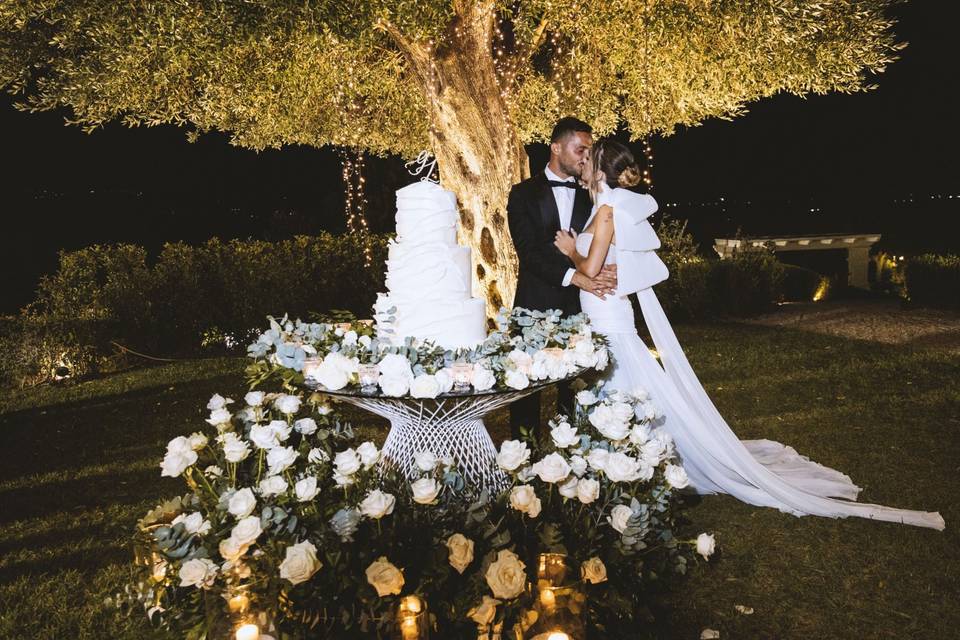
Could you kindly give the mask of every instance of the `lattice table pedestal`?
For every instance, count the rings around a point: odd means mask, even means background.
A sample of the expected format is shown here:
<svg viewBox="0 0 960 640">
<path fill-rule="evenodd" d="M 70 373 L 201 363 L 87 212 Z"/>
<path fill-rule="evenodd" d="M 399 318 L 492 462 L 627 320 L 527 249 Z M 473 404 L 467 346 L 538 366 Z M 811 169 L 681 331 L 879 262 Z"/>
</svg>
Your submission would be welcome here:
<svg viewBox="0 0 960 640">
<path fill-rule="evenodd" d="M 385 463 L 394 467 L 410 479 L 418 475 L 414 454 L 429 450 L 439 458 L 452 456 L 469 487 L 485 489 L 494 494 L 509 486 L 508 478 L 496 464 L 497 451 L 482 420 L 483 416 L 522 397 L 542 389 L 541 387 L 521 390 L 425 399 L 374 397 L 336 394 L 339 399 L 388 419 L 391 427 L 382 449 Z"/>
</svg>

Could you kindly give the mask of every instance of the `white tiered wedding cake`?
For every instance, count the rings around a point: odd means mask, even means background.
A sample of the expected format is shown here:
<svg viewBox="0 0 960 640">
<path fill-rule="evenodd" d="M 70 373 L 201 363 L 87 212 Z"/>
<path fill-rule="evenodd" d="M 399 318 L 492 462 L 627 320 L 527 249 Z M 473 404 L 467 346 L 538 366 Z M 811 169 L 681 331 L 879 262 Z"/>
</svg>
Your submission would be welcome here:
<svg viewBox="0 0 960 640">
<path fill-rule="evenodd" d="M 390 243 L 387 262 L 386 283 L 388 293 L 379 293 L 374 309 L 378 338 L 399 345 L 407 337 L 429 340 L 448 349 L 477 346 L 487 336 L 485 300 L 471 297 L 471 249 L 457 245 L 456 234 L 458 217 L 455 194 L 429 181 L 421 181 L 397 190 L 396 239 Z"/>
</svg>

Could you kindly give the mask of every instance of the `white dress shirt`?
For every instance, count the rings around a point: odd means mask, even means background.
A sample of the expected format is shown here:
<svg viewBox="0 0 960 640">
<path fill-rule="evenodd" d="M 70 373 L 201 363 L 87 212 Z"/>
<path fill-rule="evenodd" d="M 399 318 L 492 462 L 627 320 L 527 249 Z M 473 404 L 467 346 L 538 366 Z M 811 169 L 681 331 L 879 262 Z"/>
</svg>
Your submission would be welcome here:
<svg viewBox="0 0 960 640">
<path fill-rule="evenodd" d="M 570 230 L 576 190 L 565 187 L 553 187 L 552 190 L 559 214 L 560 224 L 561 229 L 566 230 Z M 544 171 L 548 180 L 552 181 L 571 182 L 575 182 L 575 178 L 572 175 L 565 179 L 558 176 L 547 166 Z M 569 286 L 575 273 L 575 269 L 572 268 L 567 270 L 562 282 L 562 286 Z"/>
</svg>

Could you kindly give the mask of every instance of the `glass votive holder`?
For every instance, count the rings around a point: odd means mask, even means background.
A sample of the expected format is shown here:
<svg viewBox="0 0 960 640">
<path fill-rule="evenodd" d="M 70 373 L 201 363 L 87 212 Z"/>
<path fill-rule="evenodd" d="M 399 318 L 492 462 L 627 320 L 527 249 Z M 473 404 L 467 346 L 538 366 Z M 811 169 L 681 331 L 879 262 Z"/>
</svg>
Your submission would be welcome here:
<svg viewBox="0 0 960 640">
<path fill-rule="evenodd" d="M 472 363 L 466 362 L 457 362 L 452 365 L 454 385 L 454 388 L 459 391 L 463 391 L 469 389 L 473 381 L 473 377 L 474 367 Z"/>
<path fill-rule="evenodd" d="M 378 385 L 379 375 L 379 369 L 377 364 L 366 363 L 358 365 L 358 375 L 362 393 L 372 393 L 376 391 Z"/>
<path fill-rule="evenodd" d="M 317 375 L 323 360 L 321 357 L 306 357 L 302 366 L 302 371 L 305 381 L 318 382 Z"/>
<path fill-rule="evenodd" d="M 410 595 L 401 599 L 397 609 L 396 624 L 391 636 L 392 640 L 429 640 L 429 619 L 426 602 L 416 595 Z"/>
</svg>

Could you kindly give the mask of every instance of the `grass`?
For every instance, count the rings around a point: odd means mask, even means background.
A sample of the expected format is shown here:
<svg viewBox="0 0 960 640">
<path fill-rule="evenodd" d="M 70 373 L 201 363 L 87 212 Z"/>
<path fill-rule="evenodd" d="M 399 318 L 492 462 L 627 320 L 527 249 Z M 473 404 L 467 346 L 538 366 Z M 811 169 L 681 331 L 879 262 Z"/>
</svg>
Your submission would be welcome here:
<svg viewBox="0 0 960 640">
<path fill-rule="evenodd" d="M 670 608 L 650 630 L 661 638 L 698 638 L 703 628 L 720 629 L 723 638 L 949 638 L 960 628 L 960 540 L 957 535 L 960 512 L 956 478 L 960 467 L 960 357 L 782 329 L 732 325 L 681 326 L 680 337 L 711 396 L 742 438 L 767 437 L 788 443 L 813 459 L 846 472 L 863 487 L 862 501 L 941 511 L 948 524 L 945 533 L 856 519 L 798 518 L 769 509 L 751 507 L 724 496 L 708 496 L 689 507 L 689 535 L 706 530 L 716 534 L 721 550 L 709 563 L 699 562 L 671 597 Z M 50 387 L 0 395 L 0 437 L 4 452 L 0 473 L 0 636 L 28 638 L 157 638 L 139 616 L 124 616 L 103 602 L 121 589 L 129 574 L 129 537 L 135 521 L 161 497 L 183 492 L 179 482 L 160 478 L 158 464 L 167 440 L 200 427 L 207 398 L 214 392 L 242 395 L 242 361 L 227 359 L 185 362 L 130 372 L 69 387 Z M 506 433 L 506 414 L 501 411 L 490 423 L 496 441 Z M 754 608 L 752 616 L 736 612 L 736 604 Z M 371 423 L 366 428 L 382 434 L 381 424 Z"/>
</svg>

